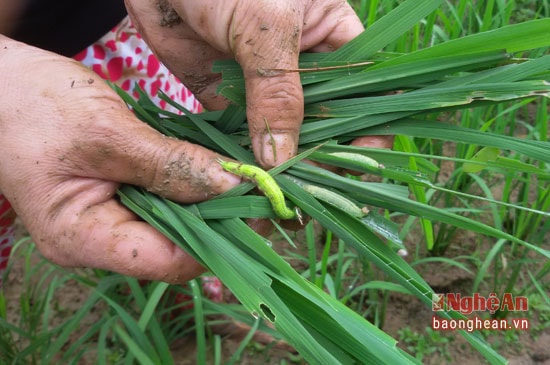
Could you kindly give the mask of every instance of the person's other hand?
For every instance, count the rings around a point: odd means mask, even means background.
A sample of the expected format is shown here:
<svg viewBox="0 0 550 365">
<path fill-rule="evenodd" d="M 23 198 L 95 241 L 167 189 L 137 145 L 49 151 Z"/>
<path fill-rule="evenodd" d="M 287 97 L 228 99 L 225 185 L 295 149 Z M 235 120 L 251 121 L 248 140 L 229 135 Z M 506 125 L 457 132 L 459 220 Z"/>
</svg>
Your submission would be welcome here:
<svg viewBox="0 0 550 365">
<path fill-rule="evenodd" d="M 298 68 L 298 56 L 301 51 L 330 51 L 338 48 L 363 31 L 363 26 L 351 7 L 345 0 L 285 0 L 273 1 L 251 0 L 228 0 L 223 2 L 210 0 L 125 0 L 132 20 L 151 48 L 161 60 L 197 97 L 207 109 L 219 109 L 226 106 L 226 100 L 216 94 L 216 87 L 221 75 L 211 73 L 211 66 L 216 59 L 235 58 L 243 68 L 246 82 L 247 98 L 247 114 L 253 148 L 257 161 L 267 169 L 279 164 L 296 154 L 300 127 L 303 117 L 303 94 L 298 72 L 271 71 L 285 69 L 294 70 Z M 376 140 L 364 138 L 361 144 L 367 146 L 381 146 Z M 389 142 L 384 142 L 383 147 L 391 146 Z"/>
<path fill-rule="evenodd" d="M 95 74 L 72 60 L 16 42 L 0 35 L 0 72 L 2 76 L 2 91 L 0 105 L 0 189 L 12 204 L 44 256 L 61 266 L 101 268 L 144 279 L 153 279 L 182 284 L 205 270 L 194 260 L 149 225 L 141 221 L 118 202 L 115 194 L 120 182 L 142 186 L 153 192 L 181 202 L 193 202 L 205 200 L 238 184 L 239 178 L 222 170 L 216 159 L 216 154 L 199 146 L 163 136 L 135 118 L 118 96 Z"/>
</svg>

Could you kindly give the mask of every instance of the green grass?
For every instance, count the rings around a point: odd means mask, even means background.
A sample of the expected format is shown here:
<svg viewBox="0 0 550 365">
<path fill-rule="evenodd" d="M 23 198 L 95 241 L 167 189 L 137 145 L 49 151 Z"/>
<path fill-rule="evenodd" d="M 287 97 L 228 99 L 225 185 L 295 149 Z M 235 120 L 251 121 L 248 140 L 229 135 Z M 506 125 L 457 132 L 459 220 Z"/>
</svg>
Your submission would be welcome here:
<svg viewBox="0 0 550 365">
<path fill-rule="evenodd" d="M 420 333 L 413 330 L 409 327 L 405 327 L 398 331 L 399 340 L 407 347 L 409 351 L 413 352 L 417 358 L 421 361 L 430 356 L 437 354 L 446 361 L 450 361 L 452 360 L 448 351 L 449 344 L 452 340 L 452 337 L 445 336 L 440 332 L 427 327 L 424 330 L 425 333 Z"/>
<path fill-rule="evenodd" d="M 373 59 L 374 66 L 303 74 L 302 78 L 306 100 L 306 116 L 301 136 L 301 155 L 271 172 L 289 200 L 323 227 L 321 233 L 308 223 L 302 242 L 288 232 L 283 239 L 296 245 L 281 256 L 235 217 L 275 217 L 266 198 L 246 195 L 254 186 L 246 183 L 214 200 L 185 208 L 128 186 L 121 191 L 122 201 L 195 256 L 219 276 L 243 304 L 216 304 L 201 295 L 200 280 L 191 281 L 188 288 L 176 288 L 158 282 L 141 285 L 137 280 L 99 271 L 72 273 L 42 262 L 37 266 L 30 265 L 32 247 L 21 244 L 17 252 L 26 263 L 20 303 L 20 319 L 14 323 L 0 291 L 0 362 L 41 364 L 56 359 L 65 363 L 78 363 L 87 349 L 95 349 L 97 364 L 153 363 L 172 364 L 169 345 L 184 335 L 195 337 L 197 363 L 238 363 L 253 347 L 252 333 L 257 329 L 285 338 L 299 350 L 304 358 L 288 354 L 288 360 L 320 363 L 332 357 L 334 363 L 355 359 L 384 362 L 414 360 L 396 349 L 394 340 L 379 330 L 387 322 L 389 305 L 395 295 L 407 296 L 430 307 L 432 291 L 420 273 L 441 265 L 471 276 L 468 293 L 509 293 L 530 297 L 530 316 L 537 319 L 535 334 L 548 329 L 549 256 L 550 160 L 548 153 L 548 86 L 538 80 L 550 81 L 548 22 L 527 22 L 550 17 L 549 1 L 428 1 L 350 1 L 368 29 L 363 38 L 328 56 L 303 55 L 304 68 L 321 57 L 326 66 Z M 220 91 L 237 104 L 224 111 L 184 117 L 159 111 L 145 99 L 132 104 L 138 116 L 166 134 L 189 139 L 247 163 L 253 162 L 244 125 L 242 75 L 234 62 L 218 63 L 225 76 Z M 447 351 L 458 340 L 431 330 L 421 335 L 410 327 L 391 335 L 419 361 L 436 355 L 457 363 Z M 223 359 L 224 339 L 212 332 L 209 326 L 230 317 L 248 324 L 251 330 L 231 357 Z M 369 207 L 372 213 L 358 220 L 328 201 L 311 197 L 302 186 L 316 184 Z M 495 351 L 505 350 L 514 333 L 462 334 L 491 363 L 504 361 Z M 74 281 L 92 293 L 75 313 L 52 326 L 60 309 L 55 294 Z M 355 136 L 366 134 L 397 134 L 393 151 L 350 148 L 344 144 Z M 330 173 L 298 161 L 305 158 L 378 176 L 376 184 Z M 377 169 L 331 155 L 342 151 L 366 154 L 386 166 Z M 102 312 L 92 325 L 80 327 L 92 310 Z M 190 294 L 188 303 L 176 303 L 173 292 Z M 290 269 L 286 261 L 298 262 L 299 272 Z M 404 260 L 397 252 L 405 247 L 409 254 Z M 369 347 L 382 351 L 382 355 L 370 353 Z M 256 355 L 262 364 L 269 355 Z M 472 237 L 464 248 L 462 237 Z M 193 301 L 194 310 L 183 309 Z M 511 316 L 497 311 L 496 317 Z M 383 18 L 400 4 L 399 10 Z M 396 89 L 404 93 L 386 95 Z M 276 330 L 265 326 L 270 321 Z"/>
</svg>

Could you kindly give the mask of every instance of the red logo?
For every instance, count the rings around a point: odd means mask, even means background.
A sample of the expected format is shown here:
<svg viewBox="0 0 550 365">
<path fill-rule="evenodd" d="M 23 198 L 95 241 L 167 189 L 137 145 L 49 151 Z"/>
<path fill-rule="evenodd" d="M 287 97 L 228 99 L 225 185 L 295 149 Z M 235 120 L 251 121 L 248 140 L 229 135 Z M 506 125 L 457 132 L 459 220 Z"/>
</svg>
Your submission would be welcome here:
<svg viewBox="0 0 550 365">
<path fill-rule="evenodd" d="M 528 299 L 524 296 L 518 296 L 514 297 L 511 293 L 505 293 L 499 298 L 495 293 L 491 293 L 488 297 L 483 296 L 477 293 L 471 296 L 463 296 L 459 293 L 449 293 L 445 294 L 433 294 L 432 301 L 432 311 L 448 311 L 452 310 L 468 315 L 474 312 L 487 311 L 493 314 L 498 311 L 528 311 Z"/>
<path fill-rule="evenodd" d="M 432 310 L 435 311 L 444 311 L 445 309 L 445 295 L 443 294 L 433 294 L 432 301 Z"/>
</svg>

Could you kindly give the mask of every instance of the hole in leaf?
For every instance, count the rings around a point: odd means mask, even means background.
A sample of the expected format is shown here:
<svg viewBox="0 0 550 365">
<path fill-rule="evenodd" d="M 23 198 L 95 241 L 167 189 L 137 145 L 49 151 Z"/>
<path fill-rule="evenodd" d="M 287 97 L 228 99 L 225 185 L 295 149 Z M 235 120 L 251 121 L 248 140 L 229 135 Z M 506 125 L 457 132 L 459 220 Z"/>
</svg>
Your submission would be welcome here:
<svg viewBox="0 0 550 365">
<path fill-rule="evenodd" d="M 275 322 L 275 316 L 268 306 L 262 303 L 261 305 L 260 303 L 260 308 L 268 320 L 273 323 Z"/>
</svg>

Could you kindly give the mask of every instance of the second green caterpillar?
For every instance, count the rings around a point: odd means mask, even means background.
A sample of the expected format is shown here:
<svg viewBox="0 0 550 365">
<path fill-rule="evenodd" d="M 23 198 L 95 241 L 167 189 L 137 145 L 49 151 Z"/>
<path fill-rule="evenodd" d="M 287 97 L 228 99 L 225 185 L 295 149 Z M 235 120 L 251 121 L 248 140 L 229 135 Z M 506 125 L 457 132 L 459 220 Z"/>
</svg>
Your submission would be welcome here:
<svg viewBox="0 0 550 365">
<path fill-rule="evenodd" d="M 298 210 L 292 210 L 286 206 L 284 195 L 272 176 L 262 169 L 256 166 L 218 159 L 217 161 L 219 162 L 223 169 L 236 175 L 247 178 L 255 182 L 258 187 L 270 201 L 274 212 L 279 218 L 288 219 L 300 218 Z"/>
</svg>

